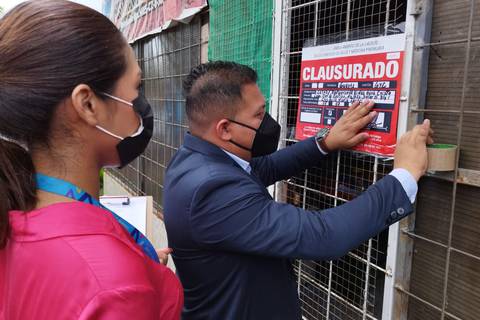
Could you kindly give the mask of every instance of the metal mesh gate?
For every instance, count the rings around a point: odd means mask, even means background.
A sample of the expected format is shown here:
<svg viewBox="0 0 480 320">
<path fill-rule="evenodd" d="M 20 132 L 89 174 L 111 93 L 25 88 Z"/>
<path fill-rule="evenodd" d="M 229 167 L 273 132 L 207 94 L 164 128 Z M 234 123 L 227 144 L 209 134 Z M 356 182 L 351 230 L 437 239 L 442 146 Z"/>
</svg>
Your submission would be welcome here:
<svg viewBox="0 0 480 320">
<path fill-rule="evenodd" d="M 283 0 L 280 7 L 282 23 L 280 38 L 281 42 L 280 68 L 278 102 L 277 116 L 283 128 L 282 139 L 283 146 L 295 143 L 294 136 L 298 104 L 300 66 L 302 47 L 336 43 L 348 40 L 355 40 L 403 32 L 406 13 L 406 1 L 394 0 L 310 0 Z M 295 266 L 298 278 L 298 289 L 304 319 L 380 319 L 382 314 L 383 293 L 385 277 L 390 272 L 386 270 L 386 257 L 388 232 L 385 231 L 337 261 L 326 262 L 308 261 L 296 261 Z M 283 181 L 276 186 L 276 198 L 310 210 L 320 210 L 340 205 L 354 198 L 376 181 L 392 170 L 392 160 L 355 152 L 344 151 L 330 156 L 321 167 L 313 168 L 287 181 Z"/>
<path fill-rule="evenodd" d="M 154 111 L 155 130 L 152 139 L 144 154 L 122 170 L 109 170 L 110 174 L 135 195 L 152 195 L 156 209 L 162 209 L 163 184 L 165 171 L 168 164 L 182 142 L 187 129 L 186 117 L 182 92 L 182 80 L 194 66 L 200 64 L 201 58 L 201 29 L 203 16 L 198 16 L 189 24 L 176 27 L 165 31 L 155 36 L 137 41 L 134 45 L 134 49 L 141 68 L 143 72 L 142 88 Z"/>
<path fill-rule="evenodd" d="M 472 320 L 480 318 L 480 142 L 480 131 L 478 125 L 480 121 L 479 93 L 480 51 L 480 25 L 478 18 L 480 11 L 480 1 L 476 0 L 432 0 L 423 2 L 417 14 L 428 16 L 431 21 L 431 38 L 424 42 L 415 43 L 415 51 L 417 55 L 425 55 L 428 60 L 425 101 L 411 108 L 412 116 L 427 117 L 431 120 L 438 142 L 456 144 L 461 149 L 455 172 L 444 174 L 433 174 L 421 181 L 420 186 L 415 221 L 415 226 L 403 227 L 402 234 L 407 235 L 413 250 L 409 285 L 397 284 L 396 289 L 403 297 L 408 298 L 408 319 L 468 319 Z"/>
</svg>

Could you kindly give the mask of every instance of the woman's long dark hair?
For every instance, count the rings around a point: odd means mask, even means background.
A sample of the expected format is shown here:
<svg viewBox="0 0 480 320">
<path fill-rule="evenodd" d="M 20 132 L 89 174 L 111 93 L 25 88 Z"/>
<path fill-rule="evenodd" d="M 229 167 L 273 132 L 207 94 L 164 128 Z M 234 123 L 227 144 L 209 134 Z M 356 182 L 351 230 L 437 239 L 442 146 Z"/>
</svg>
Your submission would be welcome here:
<svg viewBox="0 0 480 320">
<path fill-rule="evenodd" d="M 79 84 L 86 84 L 96 91 L 112 92 L 116 82 L 126 70 L 126 59 L 125 50 L 127 43 L 115 25 L 104 16 L 94 10 L 72 2 L 61 0 L 35 0 L 22 3 L 7 13 L 0 21 L 0 135 L 7 139 L 0 138 L 0 249 L 6 245 L 9 233 L 8 211 L 13 210 L 32 210 L 36 204 L 36 195 L 33 163 L 28 151 L 10 140 L 21 142 L 31 149 L 40 146 L 50 148 L 51 127 L 52 119 L 60 103 L 71 94 L 72 90 Z"/>
</svg>

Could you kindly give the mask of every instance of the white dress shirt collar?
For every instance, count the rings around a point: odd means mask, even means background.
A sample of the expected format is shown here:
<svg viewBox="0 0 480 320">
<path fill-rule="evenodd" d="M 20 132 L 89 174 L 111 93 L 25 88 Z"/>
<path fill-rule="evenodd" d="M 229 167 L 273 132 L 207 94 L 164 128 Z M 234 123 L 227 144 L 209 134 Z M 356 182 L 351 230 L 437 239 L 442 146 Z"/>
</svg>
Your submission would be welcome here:
<svg viewBox="0 0 480 320">
<path fill-rule="evenodd" d="M 225 153 L 231 157 L 237 164 L 247 172 L 250 174 L 251 172 L 251 167 L 249 162 L 241 158 L 236 155 L 229 152 L 223 149 L 222 149 Z"/>
</svg>

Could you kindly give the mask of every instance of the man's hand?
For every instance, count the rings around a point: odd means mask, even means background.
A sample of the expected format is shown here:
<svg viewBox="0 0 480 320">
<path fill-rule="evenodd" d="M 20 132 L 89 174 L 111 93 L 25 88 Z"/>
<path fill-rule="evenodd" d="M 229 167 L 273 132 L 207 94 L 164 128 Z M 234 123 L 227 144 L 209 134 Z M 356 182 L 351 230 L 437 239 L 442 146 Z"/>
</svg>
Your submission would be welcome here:
<svg viewBox="0 0 480 320">
<path fill-rule="evenodd" d="M 325 140 L 326 147 L 331 151 L 342 149 L 347 149 L 355 146 L 367 140 L 369 136 L 366 132 L 359 132 L 375 119 L 377 112 L 371 110 L 374 105 L 373 101 L 366 100 L 361 103 L 355 102 L 351 105 L 345 113 L 332 128 Z"/>
<path fill-rule="evenodd" d="M 403 168 L 410 172 L 417 181 L 425 174 L 427 168 L 428 162 L 427 150 L 426 145 L 434 142 L 431 136 L 433 132 L 430 128 L 430 122 L 427 118 L 423 123 L 423 124 L 415 126 L 412 130 L 405 133 L 398 141 L 396 147 L 394 163 L 394 168 Z"/>
<path fill-rule="evenodd" d="M 174 251 L 170 248 L 163 248 L 157 250 L 157 253 L 159 257 L 160 263 L 164 265 L 167 265 L 169 256 L 169 254 L 173 252 Z"/>
</svg>

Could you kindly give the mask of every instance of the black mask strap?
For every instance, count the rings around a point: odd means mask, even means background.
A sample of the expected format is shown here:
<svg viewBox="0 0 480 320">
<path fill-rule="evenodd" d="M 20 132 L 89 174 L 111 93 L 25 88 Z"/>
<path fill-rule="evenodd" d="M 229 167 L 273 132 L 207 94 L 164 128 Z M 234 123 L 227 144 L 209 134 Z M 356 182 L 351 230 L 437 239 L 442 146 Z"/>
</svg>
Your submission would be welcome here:
<svg viewBox="0 0 480 320">
<path fill-rule="evenodd" d="M 229 140 L 229 142 L 240 148 L 250 152 L 252 152 L 252 150 L 243 146 L 232 140 Z"/>
<path fill-rule="evenodd" d="M 258 129 L 256 129 L 250 126 L 240 122 L 236 121 L 232 119 L 227 119 L 230 121 L 237 124 L 250 129 L 256 132 L 257 132 Z M 229 140 L 229 142 L 240 148 L 250 152 L 252 152 L 252 150 L 244 146 L 243 146 L 236 142 L 232 140 Z"/>
<path fill-rule="evenodd" d="M 256 132 L 257 132 L 258 129 L 252 127 L 243 123 L 230 119 L 228 119 L 229 121 L 237 124 L 250 129 Z"/>
</svg>

